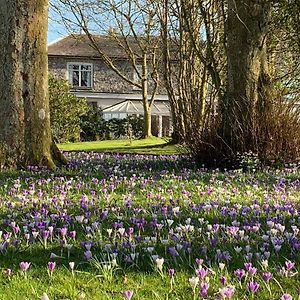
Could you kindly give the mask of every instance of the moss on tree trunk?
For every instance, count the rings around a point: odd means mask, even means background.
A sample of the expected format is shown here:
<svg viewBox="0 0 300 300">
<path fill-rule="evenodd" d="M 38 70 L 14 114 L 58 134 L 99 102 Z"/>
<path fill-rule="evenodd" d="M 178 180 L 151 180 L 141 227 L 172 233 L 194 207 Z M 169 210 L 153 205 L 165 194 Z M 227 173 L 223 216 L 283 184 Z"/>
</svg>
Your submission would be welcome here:
<svg viewBox="0 0 300 300">
<path fill-rule="evenodd" d="M 13 168 L 31 165 L 41 165 L 54 168 L 56 163 L 65 161 L 57 151 L 52 152 L 54 148 L 51 135 L 48 90 L 47 32 L 48 14 L 48 0 L 0 0 L 0 62 L 1 66 L 0 73 L 0 103 L 1 107 L 0 114 L 0 168 Z"/>
</svg>

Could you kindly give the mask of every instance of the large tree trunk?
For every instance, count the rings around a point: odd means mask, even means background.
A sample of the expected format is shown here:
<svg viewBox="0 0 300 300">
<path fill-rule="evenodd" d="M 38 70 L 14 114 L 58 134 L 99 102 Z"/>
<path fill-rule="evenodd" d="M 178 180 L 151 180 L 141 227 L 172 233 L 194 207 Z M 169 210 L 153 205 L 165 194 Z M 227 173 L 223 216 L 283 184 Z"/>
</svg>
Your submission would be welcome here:
<svg viewBox="0 0 300 300">
<path fill-rule="evenodd" d="M 48 93 L 47 29 L 48 17 L 48 0 L 0 0 L 0 97 L 0 168 L 12 168 L 30 165 L 42 165 L 51 167 L 55 166 L 52 155 L 53 150 L 59 161 L 62 157 L 52 143 L 50 127 L 50 119 Z"/>
<path fill-rule="evenodd" d="M 268 0 L 228 0 L 227 43 L 228 70 L 227 71 L 228 79 L 227 94 L 221 106 L 221 112 L 223 117 L 222 136 L 234 155 L 238 151 L 242 152 L 252 150 L 256 151 L 257 142 L 256 140 L 257 134 L 259 103 L 263 103 L 259 97 L 266 94 L 262 93 L 262 84 L 266 75 L 267 66 L 266 43 L 266 37 L 271 6 Z"/>
</svg>

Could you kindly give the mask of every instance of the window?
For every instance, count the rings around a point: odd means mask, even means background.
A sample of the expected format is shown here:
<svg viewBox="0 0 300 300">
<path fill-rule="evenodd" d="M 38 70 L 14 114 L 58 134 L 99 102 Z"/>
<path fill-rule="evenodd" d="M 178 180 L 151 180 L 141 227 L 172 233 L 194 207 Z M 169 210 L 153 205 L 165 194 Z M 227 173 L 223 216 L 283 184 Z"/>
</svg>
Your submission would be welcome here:
<svg viewBox="0 0 300 300">
<path fill-rule="evenodd" d="M 72 87 L 82 87 L 91 88 L 92 86 L 92 64 L 76 63 L 69 63 L 68 66 L 69 81 Z"/>
</svg>

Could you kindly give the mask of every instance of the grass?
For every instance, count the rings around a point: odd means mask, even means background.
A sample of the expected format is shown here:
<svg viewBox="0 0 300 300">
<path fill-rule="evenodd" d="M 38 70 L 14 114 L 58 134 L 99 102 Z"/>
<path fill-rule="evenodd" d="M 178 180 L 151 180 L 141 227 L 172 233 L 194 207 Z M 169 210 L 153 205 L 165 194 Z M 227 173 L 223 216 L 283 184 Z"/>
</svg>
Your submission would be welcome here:
<svg viewBox="0 0 300 300">
<path fill-rule="evenodd" d="M 298 230 L 300 226 L 299 212 L 300 206 L 300 173 L 298 167 L 276 170 L 266 170 L 260 173 L 222 172 L 215 170 L 196 169 L 192 160 L 183 156 L 150 156 L 74 152 L 65 154 L 69 160 L 68 168 L 55 171 L 37 170 L 1 174 L 0 179 L 0 287 L 0 300 L 40 300 L 43 293 L 47 293 L 50 300 L 77 300 L 81 299 L 96 300 L 108 299 L 119 300 L 124 299 L 123 292 L 130 289 L 134 292 L 132 300 L 156 299 L 173 300 L 199 300 L 199 284 L 194 295 L 189 281 L 201 267 L 197 263 L 196 258 L 203 258 L 203 268 L 209 272 L 202 281 L 210 283 L 207 299 L 213 300 L 220 299 L 220 289 L 233 285 L 236 289 L 232 299 L 239 300 L 257 299 L 264 300 L 281 300 L 283 293 L 289 293 L 298 300 L 300 258 L 296 247 L 300 247 Z M 235 269 L 244 269 L 245 261 L 251 261 L 257 270 L 255 275 L 248 274 L 239 281 L 234 274 Z M 21 261 L 32 262 L 25 278 L 18 265 Z M 251 294 L 246 285 L 252 280 L 261 285 L 255 294 Z M 164 258 L 163 271 L 159 272 L 155 263 L 155 255 Z M 266 271 L 272 272 L 274 278 L 267 284 L 261 274 Z M 48 261 L 56 261 L 56 266 L 51 277 L 47 268 Z M 53 226 L 53 233 L 44 244 L 43 233 Z M 285 274 L 287 259 L 296 264 Z M 169 268 L 176 269 L 174 281 L 169 277 Z M 75 262 L 75 270 L 71 271 L 68 262 Z M 87 251 L 91 251 L 93 259 L 86 260 Z M 268 266 L 261 265 L 267 256 L 269 251 Z M 273 249 L 277 242 L 283 247 L 278 251 Z M 220 276 L 226 277 L 226 285 L 220 282 Z M 63 235 L 61 228 L 67 228 L 67 234 Z M 7 268 L 12 269 L 12 275 L 7 274 Z M 232 258 L 225 259 L 226 251 Z M 76 232 L 75 239 L 71 234 L 72 230 Z M 250 253 L 254 254 L 252 258 L 246 258 Z M 52 252 L 60 257 L 53 258 Z M 242 247 L 238 252 L 235 247 Z"/>
<path fill-rule="evenodd" d="M 98 141 L 86 142 L 70 143 L 58 144 L 59 148 L 64 151 L 93 151 L 100 152 L 123 153 L 150 154 L 157 155 L 176 154 L 182 151 L 178 146 L 174 145 L 169 145 L 167 139 L 154 137 L 146 139 L 134 140 L 130 143 L 130 140 L 112 140 Z"/>
</svg>

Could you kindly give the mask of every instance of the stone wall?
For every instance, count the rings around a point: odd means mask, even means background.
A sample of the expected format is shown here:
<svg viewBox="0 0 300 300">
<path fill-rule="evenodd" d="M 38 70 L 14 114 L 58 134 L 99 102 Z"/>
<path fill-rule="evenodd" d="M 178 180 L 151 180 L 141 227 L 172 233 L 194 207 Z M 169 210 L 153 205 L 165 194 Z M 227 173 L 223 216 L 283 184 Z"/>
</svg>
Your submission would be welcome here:
<svg viewBox="0 0 300 300">
<path fill-rule="evenodd" d="M 83 90 L 87 91 L 105 93 L 127 93 L 138 94 L 139 90 L 132 85 L 121 78 L 111 69 L 102 61 L 98 59 L 77 58 L 57 57 L 53 56 L 49 56 L 48 61 L 49 68 L 49 72 L 58 78 L 64 79 L 68 79 L 67 64 L 72 62 L 77 63 L 89 63 L 93 65 L 93 84 L 92 88 L 85 88 L 73 89 L 73 91 L 79 90 Z M 127 77 L 133 78 L 133 70 L 132 66 L 129 62 L 125 61 L 119 61 L 115 63 L 119 69 L 123 72 L 129 76 Z M 161 83 L 157 94 L 167 94 Z M 151 81 L 149 85 L 149 89 L 151 92 Z"/>
</svg>

